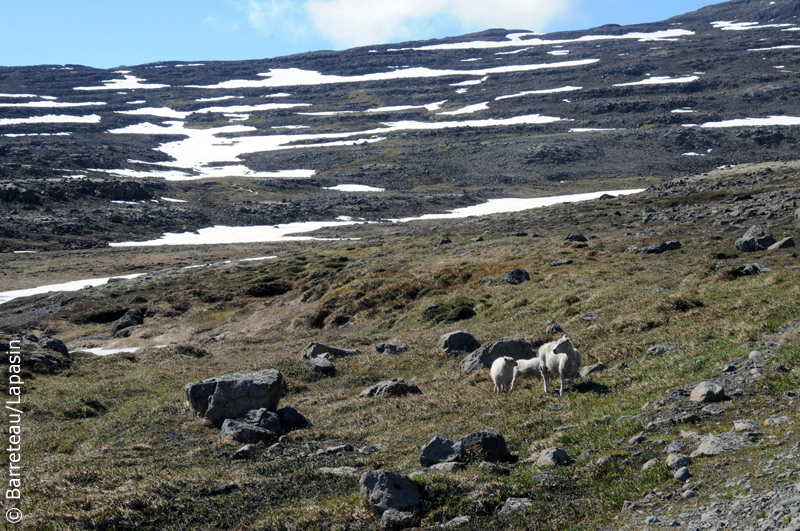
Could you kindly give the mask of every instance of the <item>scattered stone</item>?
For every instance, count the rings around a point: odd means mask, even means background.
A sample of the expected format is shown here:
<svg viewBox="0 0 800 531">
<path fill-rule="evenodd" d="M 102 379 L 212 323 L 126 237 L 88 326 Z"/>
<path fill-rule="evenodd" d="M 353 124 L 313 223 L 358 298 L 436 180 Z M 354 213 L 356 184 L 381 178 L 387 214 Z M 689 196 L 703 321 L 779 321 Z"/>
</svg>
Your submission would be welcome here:
<svg viewBox="0 0 800 531">
<path fill-rule="evenodd" d="M 582 242 L 586 242 L 588 240 L 587 239 L 583 234 L 579 233 L 570 233 L 563 239 L 570 241 Z"/>
<path fill-rule="evenodd" d="M 735 245 L 738 250 L 742 252 L 752 252 L 765 249 L 775 243 L 775 238 L 762 227 L 757 225 L 753 225 L 747 230 L 743 236 L 736 240 Z"/>
<path fill-rule="evenodd" d="M 348 477 L 359 478 L 359 470 L 354 467 L 344 466 L 342 467 L 321 467 L 317 469 L 317 473 L 321 475 L 331 475 L 341 477 Z"/>
<path fill-rule="evenodd" d="M 328 354 L 327 358 L 333 359 L 352 356 L 361 354 L 361 351 L 356 349 L 344 349 L 330 346 L 316 342 L 312 342 L 302 351 L 300 358 L 302 360 L 316 358 Z"/>
<path fill-rule="evenodd" d="M 628 440 L 628 444 L 631 446 L 639 445 L 647 440 L 647 437 L 643 434 L 638 434 Z"/>
<path fill-rule="evenodd" d="M 444 462 L 442 463 L 438 463 L 431 466 L 426 469 L 427 471 L 434 472 L 440 471 L 445 472 L 456 472 L 464 469 L 465 468 L 463 464 L 458 462 Z"/>
<path fill-rule="evenodd" d="M 589 449 L 582 451 L 580 455 L 579 454 L 579 459 L 581 459 L 591 457 L 599 454 L 598 450 L 594 449 Z"/>
<path fill-rule="evenodd" d="M 591 365 L 582 367 L 579 372 L 581 377 L 584 378 L 589 375 L 603 371 L 607 368 L 605 364 L 601 363 Z"/>
<path fill-rule="evenodd" d="M 687 442 L 678 440 L 675 440 L 668 444 L 662 451 L 663 453 L 672 454 L 677 454 L 684 450 L 689 446 Z"/>
<path fill-rule="evenodd" d="M 666 463 L 667 467 L 672 470 L 690 466 L 692 463 L 692 459 L 688 456 L 672 453 L 667 456 Z"/>
<path fill-rule="evenodd" d="M 143 316 L 135 314 L 128 313 L 119 320 L 117 324 L 114 328 L 115 333 L 127 328 L 135 326 L 142 325 L 144 321 Z"/>
<path fill-rule="evenodd" d="M 389 508 L 389 509 L 385 510 L 381 516 L 380 525 L 382 529 L 391 530 L 397 530 L 406 528 L 412 526 L 414 523 L 415 518 L 413 513 Z"/>
<path fill-rule="evenodd" d="M 489 473 L 501 475 L 510 475 L 510 470 L 495 463 L 487 461 L 483 461 L 479 464 L 479 468 Z"/>
<path fill-rule="evenodd" d="M 795 248 L 795 243 L 792 236 L 783 239 L 769 246 L 767 250 L 774 250 L 790 248 Z"/>
<path fill-rule="evenodd" d="M 358 451 L 361 454 L 366 456 L 371 455 L 380 451 L 383 449 L 383 445 L 379 444 L 375 445 L 369 445 L 359 448 Z"/>
<path fill-rule="evenodd" d="M 285 407 L 276 411 L 280 420 L 282 431 L 287 432 L 299 429 L 310 427 L 311 423 L 301 414 L 295 409 L 291 407 Z"/>
<path fill-rule="evenodd" d="M 764 420 L 764 426 L 778 426 L 783 424 L 792 423 L 790 417 L 786 416 L 780 416 L 776 417 L 771 417 Z"/>
<path fill-rule="evenodd" d="M 569 456 L 566 451 L 557 447 L 542 450 L 537 461 L 537 465 L 551 467 L 556 466 L 567 465 L 575 461 Z"/>
<path fill-rule="evenodd" d="M 659 459 L 654 458 L 648 461 L 642 465 L 641 470 L 644 471 L 648 470 L 655 467 L 660 463 Z"/>
<path fill-rule="evenodd" d="M 502 339 L 485 343 L 463 359 L 460 364 L 463 373 L 468 374 L 477 370 L 485 368 L 488 369 L 496 359 L 500 357 L 509 356 L 515 359 L 530 359 L 536 356 L 537 354 L 529 343 L 521 338 L 513 337 L 508 337 Z"/>
<path fill-rule="evenodd" d="M 425 444 L 421 449 L 420 464 L 425 467 L 428 467 L 438 463 L 447 462 L 463 462 L 465 457 L 465 451 L 462 443 L 458 441 L 454 441 L 444 438 L 435 435 L 432 440 Z"/>
<path fill-rule="evenodd" d="M 649 347 L 647 351 L 649 355 L 661 355 L 670 352 L 674 352 L 678 350 L 678 346 L 658 345 L 654 345 Z"/>
<path fill-rule="evenodd" d="M 667 418 L 665 419 L 658 419 L 647 424 L 646 431 L 650 431 L 667 430 L 676 424 L 675 420 L 671 418 Z"/>
<path fill-rule="evenodd" d="M 691 401 L 698 402 L 709 402 L 707 403 L 717 402 L 723 400 L 725 396 L 723 387 L 714 383 L 703 381 L 693 389 L 689 397 Z"/>
<path fill-rule="evenodd" d="M 701 411 L 706 414 L 714 416 L 720 415 L 724 413 L 726 409 L 722 407 L 715 404 L 710 404 L 710 405 L 703 407 Z"/>
<path fill-rule="evenodd" d="M 258 409 L 249 411 L 244 417 L 244 421 L 249 423 L 276 433 L 280 433 L 282 429 L 280 418 L 276 412 L 269 411 L 265 408 Z"/>
<path fill-rule="evenodd" d="M 624 362 L 621 362 L 614 366 L 611 370 L 620 371 L 621 371 L 625 370 L 629 368 L 628 364 Z"/>
<path fill-rule="evenodd" d="M 237 441 L 245 443 L 254 443 L 259 442 L 270 443 L 277 440 L 277 433 L 260 427 L 240 419 L 225 419 L 221 427 L 220 438 L 225 439 L 230 438 Z"/>
<path fill-rule="evenodd" d="M 227 374 L 185 385 L 185 394 L 192 408 L 198 413 L 211 421 L 216 427 L 221 427 L 225 419 L 241 419 L 249 410 L 264 408 L 270 411 L 276 411 L 281 396 L 283 376 L 281 372 L 273 369 L 257 371 L 245 371 Z"/>
<path fill-rule="evenodd" d="M 393 378 L 395 379 L 380 382 L 361 392 L 359 396 L 364 397 L 397 397 L 404 396 L 408 394 L 422 394 L 422 392 L 416 384 L 406 382 L 403 378 Z"/>
<path fill-rule="evenodd" d="M 481 344 L 473 335 L 465 331 L 453 331 L 455 332 L 446 333 L 439 337 L 438 344 L 439 348 L 449 354 L 460 351 L 472 352 L 479 348 Z"/>
<path fill-rule="evenodd" d="M 701 419 L 699 416 L 693 413 L 686 413 L 677 417 L 676 422 L 683 424 L 692 424 L 700 421 Z"/>
<path fill-rule="evenodd" d="M 345 443 L 340 445 L 332 446 L 317 451 L 317 454 L 322 455 L 334 455 L 345 452 L 353 452 L 354 450 L 353 446 L 349 444 Z"/>
<path fill-rule="evenodd" d="M 522 514 L 527 509 L 533 506 L 533 501 L 528 498 L 509 498 L 506 502 L 501 510 L 499 511 L 498 516 L 501 519 L 506 520 L 514 518 Z"/>
<path fill-rule="evenodd" d="M 253 444 L 246 444 L 240 448 L 232 455 L 232 459 L 236 460 L 251 459 L 255 457 L 257 450 L 257 446 Z"/>
<path fill-rule="evenodd" d="M 780 364 L 773 367 L 772 368 L 773 371 L 779 373 L 787 373 L 792 371 L 785 366 Z"/>
<path fill-rule="evenodd" d="M 506 442 L 502 435 L 493 431 L 481 431 L 472 433 L 460 438 L 455 442 L 461 444 L 463 448 L 466 460 L 471 461 L 475 461 L 480 460 L 494 462 L 507 461 L 511 459 L 511 455 L 508 450 Z"/>
<path fill-rule="evenodd" d="M 702 438 L 700 446 L 691 454 L 691 457 L 708 456 L 718 455 L 724 453 L 735 452 L 745 447 L 747 443 L 747 439 L 744 436 L 734 432 L 728 432 L 717 435 L 708 435 Z"/>
<path fill-rule="evenodd" d="M 756 350 L 752 351 L 748 354 L 748 359 L 755 360 L 759 360 L 763 358 L 763 354 L 759 351 Z"/>
<path fill-rule="evenodd" d="M 309 364 L 312 369 L 323 374 L 327 376 L 334 376 L 336 373 L 336 369 L 332 362 L 324 356 L 319 356 L 308 359 Z"/>
<path fill-rule="evenodd" d="M 680 496 L 684 499 L 688 499 L 693 498 L 697 496 L 697 492 L 691 489 L 684 491 Z"/>
<path fill-rule="evenodd" d="M 520 269 L 515 269 L 505 275 L 500 279 L 499 284 L 506 284 L 517 285 L 530 280 L 530 276 L 528 272 L 524 270 Z"/>
<path fill-rule="evenodd" d="M 55 351 L 65 356 L 69 354 L 68 348 L 65 343 L 60 340 L 56 338 L 47 337 L 41 338 L 38 342 L 39 346 Z M 4 350 L 8 350 L 7 348 Z"/>
<path fill-rule="evenodd" d="M 545 334 L 550 335 L 557 335 L 566 334 L 562 327 L 553 319 L 549 319 L 546 324 Z"/>
<path fill-rule="evenodd" d="M 447 236 L 443 236 L 437 245 L 438 246 L 450 244 L 453 242 Z"/>
<path fill-rule="evenodd" d="M 566 483 L 568 480 L 564 477 L 540 471 L 535 471 L 533 474 L 532 479 L 538 484 L 544 487 L 553 488 L 560 486 Z"/>
<path fill-rule="evenodd" d="M 389 509 L 395 509 L 399 511 L 411 510 L 421 505 L 421 496 L 418 486 L 406 476 L 397 472 L 381 470 L 363 472 L 359 482 L 362 500 L 367 508 L 380 514 Z"/>
<path fill-rule="evenodd" d="M 615 460 L 614 455 L 606 454 L 597 459 L 595 463 L 599 466 L 602 466 Z"/>
<path fill-rule="evenodd" d="M 755 262 L 751 264 L 744 264 L 734 269 L 733 273 L 736 277 L 740 277 L 754 275 L 761 273 L 769 273 L 773 270 Z"/>
<path fill-rule="evenodd" d="M 675 239 L 674 241 L 662 242 L 651 246 L 641 250 L 640 252 L 644 254 L 660 254 L 667 251 L 676 250 L 681 248 L 681 243 Z"/>
<path fill-rule="evenodd" d="M 592 321 L 600 318 L 599 314 L 595 312 L 588 312 L 579 316 L 580 319 L 584 321 Z"/>
<path fill-rule="evenodd" d="M 548 262 L 548 266 L 555 267 L 572 264 L 574 260 L 568 259 L 558 259 L 560 260 L 556 260 Z"/>
<path fill-rule="evenodd" d="M 374 354 L 380 354 L 395 355 L 402 354 L 408 351 L 409 349 L 408 347 L 389 344 L 381 343 L 376 345 L 374 349 Z"/>
<path fill-rule="evenodd" d="M 455 529 L 463 527 L 469 525 L 470 521 L 470 517 L 466 516 L 459 516 L 445 523 L 441 527 L 444 529 Z"/>
<path fill-rule="evenodd" d="M 674 479 L 684 482 L 691 478 L 692 476 L 687 467 L 683 466 L 674 473 Z"/>
<path fill-rule="evenodd" d="M 644 523 L 648 526 L 652 526 L 657 525 L 660 521 L 657 517 L 651 516 L 645 519 Z"/>
</svg>

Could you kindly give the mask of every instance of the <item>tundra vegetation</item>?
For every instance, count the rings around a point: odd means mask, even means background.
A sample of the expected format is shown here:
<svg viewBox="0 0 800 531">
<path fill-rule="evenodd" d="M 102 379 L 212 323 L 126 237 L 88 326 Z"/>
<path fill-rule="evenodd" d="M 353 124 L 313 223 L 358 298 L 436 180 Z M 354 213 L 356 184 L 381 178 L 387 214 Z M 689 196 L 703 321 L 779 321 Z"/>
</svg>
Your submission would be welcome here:
<svg viewBox="0 0 800 531">
<path fill-rule="evenodd" d="M 739 252 L 734 243 L 751 225 L 760 224 L 779 239 L 796 233 L 797 163 L 741 166 L 672 180 L 638 195 L 477 218 L 336 228 L 335 234 L 355 240 L 136 250 L 104 250 L 8 255 L 9 268 L 28 269 L 32 282 L 54 269 L 81 279 L 102 262 L 152 272 L 165 264 L 216 262 L 206 267 L 178 269 L 70 293 L 41 295 L 0 304 L 0 328 L 7 340 L 15 334 L 58 337 L 69 345 L 70 355 L 54 355 L 59 367 L 46 371 L 32 361 L 23 373 L 24 475 L 19 529 L 376 529 L 379 518 L 361 504 L 357 474 L 332 474 L 319 469 L 393 470 L 408 474 L 419 468 L 419 449 L 436 435 L 449 439 L 492 428 L 501 432 L 517 461 L 493 468 L 469 461 L 463 470 L 415 476 L 423 500 L 413 513 L 414 526 L 433 526 L 467 515 L 466 529 L 575 529 L 641 526 L 644 517 L 626 508 L 660 492 L 667 498 L 655 500 L 660 518 L 748 492 L 769 491 L 794 480 L 759 472 L 765 462 L 791 450 L 800 439 L 786 423 L 764 424 L 764 419 L 778 415 L 799 420 L 793 397 L 800 386 L 800 263 L 794 248 Z M 194 413 L 184 398 L 184 384 L 226 373 L 275 368 L 285 378 L 281 405 L 296 408 L 312 425 L 292 432 L 276 448 L 258 444 L 251 459 L 232 459 L 242 443 L 220 440 L 218 429 Z M 436 341 L 445 332 L 468 329 L 481 343 L 515 335 L 537 346 L 556 338 L 545 331 L 549 319 L 555 319 L 580 351 L 585 366 L 603 363 L 608 369 L 579 378 L 570 393 L 545 393 L 536 378 L 519 380 L 512 394 L 496 397 L 488 369 L 462 375 L 458 362 L 465 353 L 444 354 Z M 666 466 L 662 449 L 691 430 L 699 435 L 726 432 L 744 417 L 759 422 L 761 435 L 735 453 L 696 458 L 690 468 L 695 498 L 679 496 L 684 487 Z M 637 438 L 679 392 L 730 371 L 740 382 L 713 418 L 703 413 L 652 426 L 643 441 Z M 363 354 L 337 358 L 333 377 L 315 371 L 299 355 L 311 341 L 360 350 Z M 423 393 L 394 397 L 359 397 L 373 383 L 400 377 L 417 385 Z M 576 460 L 543 473 L 536 461 L 541 451 L 558 446 Z M 144 346 L 136 352 L 97 356 L 79 350 L 97 346 Z M 497 282 L 514 268 L 528 271 L 531 280 L 515 285 Z M 511 516 L 499 515 L 508 499 L 536 499 Z M 409 350 L 395 355 L 373 353 L 376 344 L 400 344 Z M 680 240 L 680 248 L 661 252 L 636 252 L 664 242 Z M 756 262 L 772 271 L 740 276 L 738 266 Z M 125 315 L 140 315 L 142 324 L 117 329 Z M 223 263 L 223 259 L 268 255 L 272 260 Z M 587 242 L 565 240 L 566 234 L 585 233 Z M 765 353 L 761 362 L 747 359 L 753 349 Z M 747 476 L 747 487 L 726 481 Z"/>
</svg>

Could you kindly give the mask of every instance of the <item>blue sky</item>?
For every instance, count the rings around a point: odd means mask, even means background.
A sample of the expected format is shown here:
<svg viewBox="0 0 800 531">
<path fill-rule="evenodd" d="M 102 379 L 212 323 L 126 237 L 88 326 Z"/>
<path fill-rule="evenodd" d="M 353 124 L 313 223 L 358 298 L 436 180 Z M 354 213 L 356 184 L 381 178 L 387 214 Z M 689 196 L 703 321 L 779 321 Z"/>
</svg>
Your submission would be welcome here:
<svg viewBox="0 0 800 531">
<path fill-rule="evenodd" d="M 706 0 L 505 0 L 501 2 L 486 0 L 194 0 L 190 1 L 149 0 L 0 0 L 0 66 L 48 64 L 77 64 L 105 68 L 170 60 L 195 61 L 260 59 L 317 50 L 344 49 L 354 46 L 446 37 L 497 27 L 545 32 L 585 29 L 609 23 L 628 24 L 658 21 L 716 3 Z"/>
</svg>

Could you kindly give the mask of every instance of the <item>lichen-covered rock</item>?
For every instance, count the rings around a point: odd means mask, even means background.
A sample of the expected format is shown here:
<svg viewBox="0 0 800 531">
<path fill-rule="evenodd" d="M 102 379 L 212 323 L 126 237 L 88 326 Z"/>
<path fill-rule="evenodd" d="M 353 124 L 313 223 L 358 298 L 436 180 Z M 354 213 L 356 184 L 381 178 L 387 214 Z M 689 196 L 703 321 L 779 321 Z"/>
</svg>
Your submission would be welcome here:
<svg viewBox="0 0 800 531">
<path fill-rule="evenodd" d="M 357 349 L 345 349 L 331 346 L 316 342 L 312 342 L 305 348 L 301 354 L 300 360 L 315 358 L 327 353 L 329 358 L 339 358 L 352 356 L 361 354 L 361 351 Z"/>
<path fill-rule="evenodd" d="M 465 455 L 464 448 L 461 442 L 451 440 L 437 436 L 435 436 L 421 448 L 420 464 L 425 467 L 429 467 L 436 464 L 446 462 L 463 462 Z"/>
<path fill-rule="evenodd" d="M 271 442 L 277 439 L 277 433 L 240 419 L 226 419 L 223 423 L 221 428 L 220 437 L 222 439 L 230 438 L 243 443 Z"/>
<path fill-rule="evenodd" d="M 281 396 L 283 376 L 280 371 L 271 369 L 258 371 L 245 371 L 227 374 L 185 385 L 185 394 L 190 404 L 196 412 L 208 419 L 217 427 L 221 427 L 225 419 L 240 419 L 252 410 L 264 408 L 270 411 L 276 411 Z"/>
<path fill-rule="evenodd" d="M 735 245 L 738 250 L 742 252 L 753 252 L 758 250 L 762 250 L 767 248 L 776 242 L 775 238 L 762 227 L 757 225 L 753 225 L 747 230 L 743 236 L 736 240 Z"/>
<path fill-rule="evenodd" d="M 708 435 L 702 438 L 700 446 L 695 451 L 691 453 L 691 457 L 710 456 L 739 451 L 747 445 L 747 440 L 742 434 L 731 432 L 727 432 L 716 435 Z"/>
<path fill-rule="evenodd" d="M 491 462 L 506 461 L 511 460 L 511 455 L 508 450 L 506 442 L 502 435 L 493 431 L 482 431 L 471 433 L 456 440 L 456 442 L 461 444 L 464 450 L 466 459 L 474 461 L 487 461 Z"/>
<path fill-rule="evenodd" d="M 367 508 L 381 515 L 390 508 L 400 511 L 407 511 L 412 510 L 421 504 L 421 494 L 416 484 L 409 478 L 401 473 L 385 470 L 365 471 L 359 481 L 362 500 Z"/>
<path fill-rule="evenodd" d="M 691 401 L 698 402 L 704 402 L 709 403 L 722 401 L 725 397 L 723 387 L 713 383 L 704 381 L 697 385 L 692 391 L 689 397 Z"/>
<path fill-rule="evenodd" d="M 502 277 L 499 282 L 501 284 L 506 284 L 517 285 L 530 280 L 530 276 L 528 272 L 524 270 L 520 269 L 516 269 L 511 271 Z"/>
<path fill-rule="evenodd" d="M 542 466 L 549 466 L 547 467 L 566 465 L 571 463 L 575 460 L 568 455 L 565 450 L 557 447 L 553 447 L 542 451 L 537 460 L 537 465 Z"/>
</svg>

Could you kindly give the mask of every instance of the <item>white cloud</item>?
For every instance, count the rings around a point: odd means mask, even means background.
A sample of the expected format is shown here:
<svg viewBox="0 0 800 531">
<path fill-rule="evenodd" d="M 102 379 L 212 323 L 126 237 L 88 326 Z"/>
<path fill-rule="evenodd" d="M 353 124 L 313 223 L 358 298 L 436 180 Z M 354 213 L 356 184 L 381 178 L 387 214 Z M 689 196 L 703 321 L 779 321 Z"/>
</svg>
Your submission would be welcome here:
<svg viewBox="0 0 800 531">
<path fill-rule="evenodd" d="M 389 42 L 406 39 L 428 38 L 442 35 L 437 33 L 446 27 L 448 31 L 466 32 L 498 27 L 513 29 L 539 30 L 554 19 L 567 16 L 577 0 L 505 0 L 501 2 L 485 0 L 309 0 L 305 5 L 308 15 L 319 32 L 343 46 L 355 46 Z"/>
<path fill-rule="evenodd" d="M 302 3 L 290 0 L 248 0 L 246 4 L 246 12 L 250 25 L 261 32 L 295 40 L 302 37 L 310 29 L 306 13 L 303 7 Z"/>
</svg>

